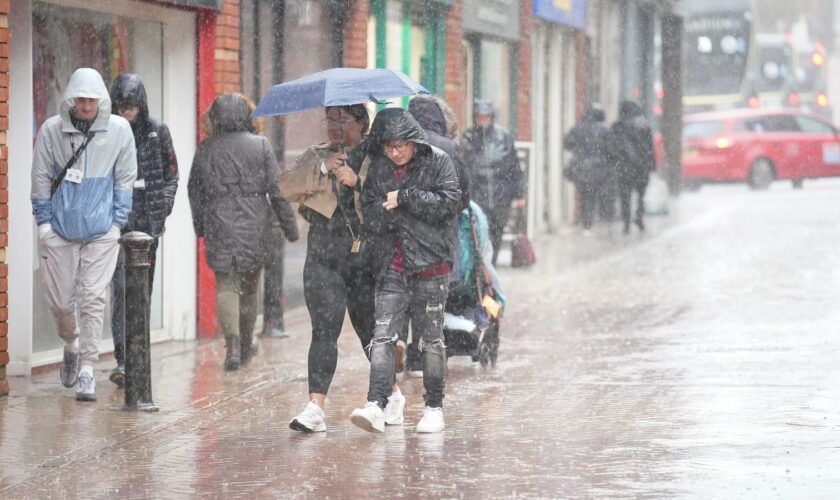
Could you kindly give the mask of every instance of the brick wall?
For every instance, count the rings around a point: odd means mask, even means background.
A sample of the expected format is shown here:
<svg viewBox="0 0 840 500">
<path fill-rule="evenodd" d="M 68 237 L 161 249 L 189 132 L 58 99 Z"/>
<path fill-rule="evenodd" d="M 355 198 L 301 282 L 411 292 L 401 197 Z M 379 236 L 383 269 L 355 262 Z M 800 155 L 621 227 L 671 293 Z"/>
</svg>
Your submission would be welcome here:
<svg viewBox="0 0 840 500">
<path fill-rule="evenodd" d="M 532 0 L 521 0 L 520 23 L 520 41 L 518 61 L 517 116 L 518 120 L 517 131 L 517 139 L 521 141 L 531 141 L 531 104 L 530 100 L 531 82 L 531 37 L 533 21 L 531 10 Z"/>
<path fill-rule="evenodd" d="M 367 37 L 368 31 L 368 22 L 370 15 L 369 0 L 356 0 L 349 3 L 346 18 L 344 32 L 344 59 L 343 63 L 345 67 L 362 68 L 367 67 L 368 59 L 368 41 Z"/>
<path fill-rule="evenodd" d="M 8 163 L 7 132 L 8 127 L 9 61 L 9 31 L 8 22 L 9 0 L 0 0 L 0 395 L 8 395 L 9 387 L 6 378 L 6 366 L 9 360 L 8 347 L 8 265 L 6 261 L 6 250 L 8 242 Z"/>
<path fill-rule="evenodd" d="M 240 41 L 240 0 L 225 0 L 216 21 L 216 35 L 214 55 L 215 69 L 215 91 L 217 95 L 232 92 L 240 92 L 241 87 L 240 80 L 240 61 L 239 57 Z"/>
<path fill-rule="evenodd" d="M 455 0 L 452 5 L 446 17 L 446 31 L 445 48 L 446 52 L 445 69 L 444 98 L 455 113 L 459 124 L 459 132 L 463 131 L 467 122 L 466 112 L 467 72 L 465 63 L 466 51 L 463 44 L 463 27 L 462 23 L 463 13 L 463 0 Z"/>
</svg>

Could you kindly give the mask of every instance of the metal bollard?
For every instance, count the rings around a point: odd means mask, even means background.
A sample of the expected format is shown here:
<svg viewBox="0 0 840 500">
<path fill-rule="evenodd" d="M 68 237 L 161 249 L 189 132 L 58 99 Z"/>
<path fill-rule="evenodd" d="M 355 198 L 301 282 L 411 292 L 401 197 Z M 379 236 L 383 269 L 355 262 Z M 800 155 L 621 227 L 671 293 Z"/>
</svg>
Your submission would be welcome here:
<svg viewBox="0 0 840 500">
<path fill-rule="evenodd" d="M 159 408 L 155 406 L 152 400 L 150 348 L 150 305 L 148 275 L 150 260 L 149 251 L 153 238 L 144 232 L 132 231 L 122 236 L 120 240 L 125 253 L 126 306 L 125 311 L 125 340 L 126 354 L 125 401 L 124 410 L 131 411 L 158 412 Z"/>
</svg>

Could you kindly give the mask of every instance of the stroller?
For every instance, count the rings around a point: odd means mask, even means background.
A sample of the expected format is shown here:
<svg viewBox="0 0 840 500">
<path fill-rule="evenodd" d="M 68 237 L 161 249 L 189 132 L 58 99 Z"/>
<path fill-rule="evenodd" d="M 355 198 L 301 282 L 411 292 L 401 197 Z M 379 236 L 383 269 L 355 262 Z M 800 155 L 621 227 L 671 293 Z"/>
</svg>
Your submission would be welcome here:
<svg viewBox="0 0 840 500">
<path fill-rule="evenodd" d="M 443 328 L 448 356 L 468 355 L 484 368 L 496 365 L 500 340 L 499 330 L 501 317 L 505 302 L 492 262 L 492 247 L 487 219 L 481 208 L 473 201 L 458 215 L 458 240 L 445 311 Z"/>
</svg>

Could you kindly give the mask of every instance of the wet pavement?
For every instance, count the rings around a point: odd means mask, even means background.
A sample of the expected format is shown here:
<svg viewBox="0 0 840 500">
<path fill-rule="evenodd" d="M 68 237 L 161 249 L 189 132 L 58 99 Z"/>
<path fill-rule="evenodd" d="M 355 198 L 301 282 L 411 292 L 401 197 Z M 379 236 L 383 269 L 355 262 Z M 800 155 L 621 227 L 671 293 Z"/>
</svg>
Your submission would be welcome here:
<svg viewBox="0 0 840 500">
<path fill-rule="evenodd" d="M 623 236 L 617 228 L 600 227 L 589 238 L 572 229 L 536 242 L 538 264 L 529 270 L 502 269 L 501 275 L 510 304 L 504 321 L 498 367 L 485 371 L 465 357 L 451 358 L 445 407 L 447 429 L 440 435 L 418 435 L 412 430 L 422 410 L 422 382 L 412 378 L 400 382 L 408 401 L 405 425 L 374 436 L 351 426 L 348 417 L 352 409 L 363 404 L 367 385 L 367 365 L 354 335 L 347 331 L 340 341 L 339 367 L 327 405 L 328 433 L 316 435 L 293 434 L 286 423 L 305 404 L 308 318 L 302 309 L 289 312 L 290 339 L 262 341 L 261 355 L 250 367 L 233 374 L 222 373 L 223 342 L 168 343 L 154 347 L 154 395 L 160 414 L 121 413 L 122 394 L 106 380 L 111 361 L 103 359 L 97 372 L 99 403 L 78 404 L 53 372 L 12 380 L 12 395 L 0 403 L 0 498 L 13 498 L 356 497 L 725 498 L 836 498 L 840 489 L 840 274 L 840 181 L 818 181 L 797 190 L 778 182 L 768 192 L 751 192 L 742 186 L 704 187 L 701 192 L 684 195 L 667 217 L 650 218 L 647 234 Z"/>
</svg>

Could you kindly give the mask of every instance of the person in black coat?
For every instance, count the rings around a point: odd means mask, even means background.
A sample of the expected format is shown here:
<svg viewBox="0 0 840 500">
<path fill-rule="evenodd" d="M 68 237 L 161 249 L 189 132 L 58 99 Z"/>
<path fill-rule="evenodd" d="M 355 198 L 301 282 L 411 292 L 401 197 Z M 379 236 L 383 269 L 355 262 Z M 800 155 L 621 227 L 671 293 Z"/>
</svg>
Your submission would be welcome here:
<svg viewBox="0 0 840 500">
<path fill-rule="evenodd" d="M 476 100 L 473 108 L 474 126 L 463 134 L 460 142 L 463 149 L 464 160 L 470 173 L 470 198 L 481 206 L 488 216 L 493 247 L 493 262 L 495 265 L 505 226 L 509 218 L 512 204 L 524 206 L 525 181 L 518 159 L 513 138 L 509 132 L 495 123 L 495 109 L 491 101 L 485 100 Z"/>
<path fill-rule="evenodd" d="M 151 297 L 156 264 L 156 252 L 160 238 L 165 230 L 165 221 L 172 211 L 179 180 L 178 165 L 169 129 L 165 124 L 149 115 L 147 94 L 140 75 L 127 73 L 119 75 L 112 84 L 110 91 L 113 114 L 117 114 L 128 120 L 131 125 L 136 146 L 137 167 L 137 178 L 134 185 L 132 210 L 122 232 L 140 231 L 149 234 L 153 239 L 150 249 L 150 265 L 148 269 L 148 292 Z M 114 355 L 117 365 L 111 372 L 110 380 L 122 388 L 124 384 L 125 374 L 125 258 L 124 252 L 121 247 L 117 263 L 111 283 L 111 327 L 114 346 Z"/>
<path fill-rule="evenodd" d="M 618 182 L 622 216 L 625 234 L 629 232 L 631 215 L 631 199 L 634 191 L 637 195 L 636 215 L 634 221 L 640 231 L 644 231 L 644 198 L 649 179 L 650 173 L 655 167 L 655 162 L 652 130 L 646 119 L 640 106 L 633 101 L 622 101 L 620 105 L 618 121 L 613 124 L 610 151 L 618 173 Z"/>
<path fill-rule="evenodd" d="M 570 151 L 573 155 L 569 166 L 564 175 L 576 185 L 580 195 L 581 213 L 581 222 L 584 230 L 589 230 L 593 223 L 596 204 L 599 190 L 609 178 L 608 150 L 609 144 L 609 130 L 605 124 L 605 114 L 598 104 L 593 104 L 588 107 L 580 121 L 572 127 L 564 140 L 564 148 Z"/>
<path fill-rule="evenodd" d="M 205 237 L 205 253 L 208 266 L 215 272 L 217 313 L 227 344 L 225 370 L 237 370 L 241 363 L 247 363 L 253 354 L 252 337 L 256 319 L 259 276 L 268 256 L 272 221 L 276 216 L 288 241 L 298 240 L 298 230 L 293 210 L 279 190 L 276 159 L 268 139 L 254 133 L 258 129 L 250 117 L 253 107 L 241 94 L 225 94 L 215 99 L 208 112 L 210 129 L 205 130 L 205 138 L 196 151 L 188 183 L 188 192 L 196 236 Z"/>
<path fill-rule="evenodd" d="M 427 134 L 407 110 L 389 107 L 379 113 L 373 123 L 368 151 L 371 158 L 370 170 L 361 195 L 363 213 L 373 249 L 373 262 L 377 275 L 374 337 L 370 344 L 371 371 L 367 406 L 353 411 L 350 421 L 367 431 L 384 432 L 385 409 L 395 381 L 395 344 L 407 321 L 411 321 L 412 329 L 420 338 L 424 372 L 425 410 L 417 428 L 417 432 L 441 432 L 444 427 L 442 408 L 446 365 L 446 357 L 442 326 L 455 240 L 451 222 L 458 212 L 461 198 L 457 175 L 450 156 L 431 145 Z"/>
</svg>

